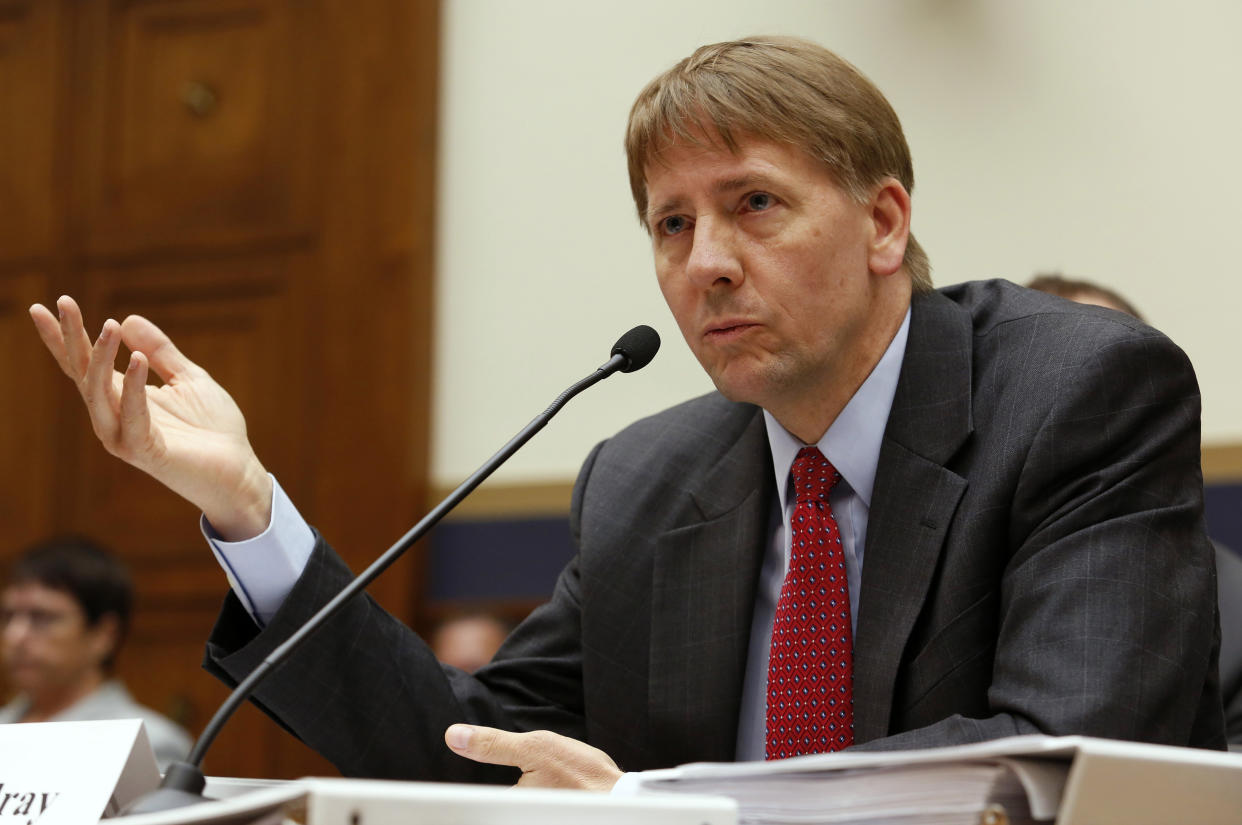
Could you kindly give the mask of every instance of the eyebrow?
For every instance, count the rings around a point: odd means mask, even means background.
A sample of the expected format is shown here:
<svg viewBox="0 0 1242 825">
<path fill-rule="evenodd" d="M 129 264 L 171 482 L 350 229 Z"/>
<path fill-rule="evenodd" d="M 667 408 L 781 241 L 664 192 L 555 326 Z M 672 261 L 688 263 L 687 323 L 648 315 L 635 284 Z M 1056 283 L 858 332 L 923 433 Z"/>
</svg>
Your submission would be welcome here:
<svg viewBox="0 0 1242 825">
<path fill-rule="evenodd" d="M 722 179 L 712 185 L 712 192 L 717 195 L 726 194 L 758 185 L 770 185 L 773 177 L 760 173 L 749 173 L 734 177 Z M 648 210 L 646 215 L 648 224 L 661 217 L 679 210 L 684 202 L 684 198 L 675 197 L 661 203 L 658 207 Z"/>
</svg>

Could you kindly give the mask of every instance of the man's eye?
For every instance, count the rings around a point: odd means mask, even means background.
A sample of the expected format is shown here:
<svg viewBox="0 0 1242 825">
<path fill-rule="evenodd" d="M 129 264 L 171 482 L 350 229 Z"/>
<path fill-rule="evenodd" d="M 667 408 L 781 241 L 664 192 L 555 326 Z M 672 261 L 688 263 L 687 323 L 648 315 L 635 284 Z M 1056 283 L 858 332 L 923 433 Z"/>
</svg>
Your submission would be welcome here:
<svg viewBox="0 0 1242 825">
<path fill-rule="evenodd" d="M 686 229 L 688 222 L 683 216 L 669 216 L 660 221 L 660 229 L 663 235 L 674 235 L 679 233 Z"/>
<path fill-rule="evenodd" d="M 774 201 L 773 197 L 767 193 L 757 192 L 747 196 L 746 204 L 749 209 L 753 211 L 763 211 L 768 209 L 773 205 Z"/>
</svg>

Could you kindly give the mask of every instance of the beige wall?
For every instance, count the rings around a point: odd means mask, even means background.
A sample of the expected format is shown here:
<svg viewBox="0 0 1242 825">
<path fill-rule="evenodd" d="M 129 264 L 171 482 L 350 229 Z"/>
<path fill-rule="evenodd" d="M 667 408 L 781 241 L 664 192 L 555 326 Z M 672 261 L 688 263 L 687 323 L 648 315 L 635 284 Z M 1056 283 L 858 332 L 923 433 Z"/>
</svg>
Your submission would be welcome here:
<svg viewBox="0 0 1242 825">
<path fill-rule="evenodd" d="M 1242 442 L 1242 389 L 1236 361 L 1242 287 L 1233 235 L 1242 216 L 1235 197 L 1242 177 L 1241 49 L 1242 5 L 1233 0 L 1200 0 L 1160 5 L 1113 0 L 1006 2 L 999 0 L 712 0 L 597 2 L 578 0 L 445 0 L 439 227 L 433 474 L 436 483 L 455 483 L 544 407 L 561 389 L 605 360 L 615 337 L 636 323 L 651 323 L 666 340 L 662 354 L 642 373 L 615 377 L 576 400 L 497 477 L 508 483 L 570 480 L 589 447 L 635 418 L 711 388 L 681 340 L 656 288 L 644 234 L 632 214 L 620 137 L 630 102 L 643 83 L 702 43 L 760 32 L 800 34 L 818 40 L 858 64 L 888 95 L 904 122 L 916 162 L 914 228 L 932 257 L 937 285 L 1000 275 L 1022 281 L 1038 269 L 1059 269 L 1112 284 L 1191 353 L 1203 387 L 1206 442 Z"/>
</svg>

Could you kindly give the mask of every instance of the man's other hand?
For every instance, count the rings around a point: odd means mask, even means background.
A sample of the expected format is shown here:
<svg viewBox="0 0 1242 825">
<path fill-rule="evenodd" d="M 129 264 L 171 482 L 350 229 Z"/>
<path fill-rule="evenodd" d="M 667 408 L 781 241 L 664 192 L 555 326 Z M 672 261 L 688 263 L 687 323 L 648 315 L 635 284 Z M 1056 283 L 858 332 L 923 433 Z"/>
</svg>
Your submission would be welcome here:
<svg viewBox="0 0 1242 825">
<path fill-rule="evenodd" d="M 518 787 L 563 788 L 609 792 L 622 773 L 614 761 L 602 751 L 582 742 L 545 730 L 522 733 L 514 733 L 487 727 L 457 724 L 446 729 L 445 740 L 450 749 L 462 756 L 482 763 L 513 766 L 523 771 Z"/>
</svg>

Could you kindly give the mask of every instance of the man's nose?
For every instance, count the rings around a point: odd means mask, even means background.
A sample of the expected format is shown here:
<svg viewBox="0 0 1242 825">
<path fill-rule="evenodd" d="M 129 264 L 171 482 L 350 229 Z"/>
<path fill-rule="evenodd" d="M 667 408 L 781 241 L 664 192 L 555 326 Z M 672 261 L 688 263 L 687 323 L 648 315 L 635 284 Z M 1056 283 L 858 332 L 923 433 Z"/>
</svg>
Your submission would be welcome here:
<svg viewBox="0 0 1242 825">
<path fill-rule="evenodd" d="M 29 634 L 31 625 L 27 618 L 20 614 L 14 614 L 4 623 L 2 628 L 3 632 L 2 636 L 3 644 L 6 649 L 18 643 L 23 638 Z"/>
<path fill-rule="evenodd" d="M 736 240 L 726 222 L 707 218 L 698 220 L 695 226 L 691 249 L 686 268 L 687 277 L 698 287 L 706 289 L 716 286 L 738 286 L 743 276 L 741 264 L 737 253 Z"/>
</svg>

